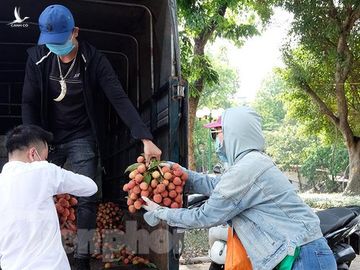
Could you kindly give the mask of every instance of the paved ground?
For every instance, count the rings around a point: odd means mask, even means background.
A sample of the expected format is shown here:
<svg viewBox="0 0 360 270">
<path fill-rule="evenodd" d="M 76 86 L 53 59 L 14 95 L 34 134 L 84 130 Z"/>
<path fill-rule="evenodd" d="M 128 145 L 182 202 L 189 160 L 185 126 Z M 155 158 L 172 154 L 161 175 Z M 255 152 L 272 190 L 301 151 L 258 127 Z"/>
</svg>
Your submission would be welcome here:
<svg viewBox="0 0 360 270">
<path fill-rule="evenodd" d="M 204 263 L 206 264 L 201 264 L 185 265 L 180 265 L 180 270 L 208 270 L 209 268 L 210 263 Z"/>
<path fill-rule="evenodd" d="M 209 268 L 210 263 L 201 263 L 203 264 L 198 264 L 180 265 L 180 266 L 179 270 L 208 270 Z M 355 259 L 350 267 L 350 270 L 360 270 L 360 256 L 356 256 L 358 257 Z M 103 264 L 99 261 L 94 261 L 91 268 L 94 270 L 102 270 L 103 268 Z M 113 268 L 111 269 L 122 270 L 132 270 L 139 269 L 139 268 L 131 266 L 125 266 L 121 267 Z"/>
<path fill-rule="evenodd" d="M 359 270 L 360 268 L 360 255 L 358 255 L 351 265 L 350 268 L 350 270 Z"/>
<path fill-rule="evenodd" d="M 210 264 L 208 263 L 203 263 L 205 264 L 200 264 L 186 265 L 182 265 L 180 266 L 180 270 L 208 270 Z M 356 256 L 358 257 L 355 259 L 350 267 L 350 270 L 360 270 L 360 256 Z"/>
</svg>

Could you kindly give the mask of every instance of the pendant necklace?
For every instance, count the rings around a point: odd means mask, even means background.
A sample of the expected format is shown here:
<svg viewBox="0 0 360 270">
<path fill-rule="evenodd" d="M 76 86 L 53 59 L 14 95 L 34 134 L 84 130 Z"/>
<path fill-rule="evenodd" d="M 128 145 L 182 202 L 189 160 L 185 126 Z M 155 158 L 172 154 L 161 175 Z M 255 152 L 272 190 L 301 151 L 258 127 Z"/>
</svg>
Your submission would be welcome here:
<svg viewBox="0 0 360 270">
<path fill-rule="evenodd" d="M 73 59 L 68 71 L 67 72 L 65 75 L 66 76 L 63 76 L 60 63 L 59 56 L 57 56 L 57 59 L 59 71 L 60 80 L 59 82 L 61 90 L 60 95 L 56 98 L 53 100 L 58 102 L 61 101 L 65 96 L 67 91 L 67 87 L 66 82 L 65 80 L 72 70 L 75 64 L 77 56 Z"/>
</svg>

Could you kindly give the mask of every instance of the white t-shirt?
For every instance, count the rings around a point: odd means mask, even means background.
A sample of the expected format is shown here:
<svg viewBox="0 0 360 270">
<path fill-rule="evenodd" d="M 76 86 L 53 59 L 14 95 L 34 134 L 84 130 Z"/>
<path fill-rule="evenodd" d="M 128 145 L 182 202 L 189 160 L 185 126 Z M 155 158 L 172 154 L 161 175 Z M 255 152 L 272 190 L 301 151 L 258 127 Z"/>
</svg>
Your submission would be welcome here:
<svg viewBox="0 0 360 270">
<path fill-rule="evenodd" d="M 3 169 L 0 175 L 0 263 L 2 270 L 70 270 L 70 266 L 66 254 L 62 245 L 58 217 L 53 199 L 53 195 L 67 193 L 77 196 L 90 196 L 96 193 L 97 187 L 94 181 L 87 177 L 63 169 L 46 161 L 37 161 L 30 163 L 26 163 L 19 161 L 10 161 L 4 165 Z"/>
</svg>

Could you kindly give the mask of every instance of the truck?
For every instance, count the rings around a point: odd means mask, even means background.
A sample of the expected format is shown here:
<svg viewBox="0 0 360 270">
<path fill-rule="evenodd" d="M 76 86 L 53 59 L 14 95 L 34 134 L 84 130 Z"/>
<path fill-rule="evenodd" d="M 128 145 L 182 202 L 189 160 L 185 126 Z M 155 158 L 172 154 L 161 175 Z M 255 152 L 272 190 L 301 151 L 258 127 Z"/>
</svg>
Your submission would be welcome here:
<svg viewBox="0 0 360 270">
<path fill-rule="evenodd" d="M 72 11 L 76 26 L 80 27 L 79 40 L 86 40 L 107 56 L 120 80 L 125 91 L 154 136 L 154 142 L 162 151 L 162 160 L 171 160 L 186 166 L 187 162 L 187 89 L 181 78 L 179 45 L 177 23 L 176 0 L 61 0 L 56 2 L 67 7 Z M 43 9 L 54 2 L 46 0 L 32 1 L 2 0 L 0 12 L 0 133 L 2 140 L 8 130 L 22 123 L 21 112 L 22 89 L 28 48 L 37 44 L 39 35 L 38 18 Z M 102 167 L 99 175 L 101 186 L 100 202 L 116 202 L 125 210 L 127 206 L 122 186 L 128 180 L 124 172 L 128 165 L 134 162 L 141 151 L 142 144 L 132 139 L 129 131 L 105 97 L 96 101 L 103 103 L 106 109 L 103 115 L 104 131 L 106 135 L 106 152 L 101 158 Z M 164 232 L 159 243 L 165 247 L 163 253 L 155 252 L 148 254 L 149 259 L 161 270 L 169 269 L 174 270 L 178 269 L 182 235 L 162 222 L 159 226 Z M 141 212 L 136 218 L 139 229 L 153 230 L 144 223 Z M 0 151 L 0 167 L 8 160 L 3 146 Z M 125 266 L 119 269 L 132 269 L 132 266 Z"/>
</svg>

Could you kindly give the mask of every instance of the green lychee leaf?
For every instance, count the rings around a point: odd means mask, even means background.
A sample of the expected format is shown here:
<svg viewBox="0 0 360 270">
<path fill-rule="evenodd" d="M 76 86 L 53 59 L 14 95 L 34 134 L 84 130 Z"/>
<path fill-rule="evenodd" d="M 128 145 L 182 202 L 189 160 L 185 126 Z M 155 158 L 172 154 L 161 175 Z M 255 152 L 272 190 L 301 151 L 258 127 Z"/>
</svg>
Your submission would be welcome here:
<svg viewBox="0 0 360 270">
<path fill-rule="evenodd" d="M 134 170 L 141 164 L 143 163 L 135 163 L 130 165 L 129 165 L 124 172 L 124 173 L 133 171 Z"/>
<path fill-rule="evenodd" d="M 147 182 L 145 183 L 150 184 L 152 178 L 151 174 L 147 173 L 145 173 L 144 176 L 144 182 Z"/>
</svg>

